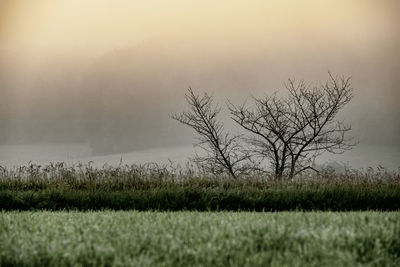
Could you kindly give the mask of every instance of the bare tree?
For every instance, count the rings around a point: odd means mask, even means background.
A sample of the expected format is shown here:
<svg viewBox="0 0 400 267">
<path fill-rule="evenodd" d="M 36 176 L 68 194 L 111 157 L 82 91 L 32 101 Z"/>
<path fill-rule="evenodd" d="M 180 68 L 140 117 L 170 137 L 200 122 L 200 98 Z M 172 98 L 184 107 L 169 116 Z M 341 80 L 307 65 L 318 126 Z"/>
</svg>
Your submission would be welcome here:
<svg viewBox="0 0 400 267">
<path fill-rule="evenodd" d="M 262 98 L 253 98 L 255 104 L 254 108 L 249 108 L 244 104 L 240 106 L 229 105 L 232 119 L 242 127 L 253 134 L 249 140 L 254 152 L 259 156 L 269 161 L 273 166 L 276 178 L 282 178 L 285 174 L 290 178 L 306 170 L 311 169 L 316 171 L 312 164 L 313 160 L 324 151 L 335 153 L 342 153 L 355 145 L 351 138 L 345 136 L 352 127 L 334 119 L 338 113 L 353 97 L 353 89 L 350 82 L 350 78 L 334 77 L 329 72 L 329 78 L 325 83 L 313 84 L 308 84 L 303 81 L 297 82 L 289 79 L 285 86 L 288 93 L 286 97 L 280 97 L 276 94 Z"/>
<path fill-rule="evenodd" d="M 203 156 L 196 155 L 194 161 L 199 164 L 204 168 L 213 173 L 219 173 L 223 172 L 227 173 L 234 178 L 248 170 L 246 163 L 249 159 L 249 157 L 245 150 L 240 146 L 240 135 L 231 135 L 224 131 L 224 127 L 222 121 L 217 118 L 221 111 L 221 107 L 213 106 L 213 101 L 212 96 L 205 94 L 202 96 L 196 95 L 190 87 L 185 97 L 190 111 L 185 111 L 171 116 L 173 119 L 194 129 L 199 136 L 199 145 L 207 154 Z"/>
</svg>

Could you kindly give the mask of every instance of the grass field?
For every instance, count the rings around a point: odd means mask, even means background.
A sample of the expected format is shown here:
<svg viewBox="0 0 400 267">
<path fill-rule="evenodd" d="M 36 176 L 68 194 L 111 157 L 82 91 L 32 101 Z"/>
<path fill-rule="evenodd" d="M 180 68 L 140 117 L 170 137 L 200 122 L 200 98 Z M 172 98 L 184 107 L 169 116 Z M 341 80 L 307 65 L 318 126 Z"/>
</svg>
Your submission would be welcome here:
<svg viewBox="0 0 400 267">
<path fill-rule="evenodd" d="M 400 212 L 350 212 L 346 213 L 320 212 L 284 212 L 280 213 L 226 212 L 215 213 L 211 212 L 139 212 L 135 211 L 69 212 L 4 212 L 0 212 L 0 266 L 176 266 L 356 266 L 360 265 L 379 266 L 400 266 Z"/>
<path fill-rule="evenodd" d="M 193 172 L 189 169 L 174 169 L 150 165 L 146 167 L 136 165 L 113 167 L 94 168 L 89 165 L 68 167 L 61 163 L 45 166 L 31 165 L 13 169 L 0 168 L 0 210 L 78 210 L 82 211 L 110 209 L 115 210 L 135 210 L 180 211 L 184 210 L 201 211 L 294 211 L 299 210 L 308 211 L 312 210 L 331 211 L 367 211 L 371 210 L 400 211 L 400 173 L 389 173 L 384 170 L 370 170 L 363 173 L 352 171 L 342 174 L 322 173 L 318 175 L 297 177 L 293 179 L 277 180 L 269 176 L 247 176 L 234 179 L 223 176 L 215 176 Z"/>
<path fill-rule="evenodd" d="M 199 211 L 294 211 L 298 210 L 307 211 L 368 211 L 372 210 L 387 211 L 400 211 L 400 184 L 391 186 L 375 184 L 357 185 L 335 185 L 305 186 L 301 187 L 291 186 L 279 188 L 248 187 L 238 188 L 226 188 L 218 187 L 203 188 L 183 187 L 179 185 L 162 188 L 162 183 L 159 187 L 146 190 L 111 191 L 107 190 L 68 190 L 58 189 L 34 191 L 0 190 L 0 210 L 49 210 L 53 211 L 66 210 L 77 210 L 81 211 L 110 209 L 114 210 L 167 211 L 180 211 L 184 210 Z"/>
</svg>

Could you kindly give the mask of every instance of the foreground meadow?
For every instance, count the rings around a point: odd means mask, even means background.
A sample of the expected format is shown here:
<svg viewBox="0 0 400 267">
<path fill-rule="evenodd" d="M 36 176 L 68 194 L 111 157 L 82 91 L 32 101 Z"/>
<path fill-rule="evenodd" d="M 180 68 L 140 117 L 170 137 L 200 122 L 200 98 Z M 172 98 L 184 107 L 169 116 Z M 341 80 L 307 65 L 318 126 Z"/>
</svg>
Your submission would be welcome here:
<svg viewBox="0 0 400 267">
<path fill-rule="evenodd" d="M 4 212 L 0 212 L 0 266 L 176 266 L 283 266 L 355 266 L 359 265 L 384 266 L 400 266 L 400 212 L 284 212 L 278 213 L 232 212 L 151 212 L 125 211 L 77 212 Z"/>
</svg>

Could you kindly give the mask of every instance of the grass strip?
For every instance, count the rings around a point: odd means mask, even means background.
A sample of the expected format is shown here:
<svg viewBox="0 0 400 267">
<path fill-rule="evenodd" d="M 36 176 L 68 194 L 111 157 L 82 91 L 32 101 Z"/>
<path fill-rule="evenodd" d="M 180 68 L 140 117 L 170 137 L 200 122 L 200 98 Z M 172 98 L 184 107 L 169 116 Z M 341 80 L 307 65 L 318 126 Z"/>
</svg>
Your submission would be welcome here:
<svg viewBox="0 0 400 267">
<path fill-rule="evenodd" d="M 400 212 L 351 212 L 347 213 L 295 212 L 272 213 L 232 212 L 203 213 L 197 212 L 139 212 L 135 211 L 71 212 L 12 212 L 0 212 L 0 266 L 400 266 Z"/>
<path fill-rule="evenodd" d="M 0 210 L 101 210 L 105 209 L 122 210 L 136 210 L 143 211 L 147 210 L 170 211 L 186 210 L 209 211 L 225 210 L 230 211 L 283 211 L 300 210 L 343 211 L 372 210 L 391 211 L 400 210 L 400 186 L 387 186 L 337 185 L 309 187 L 256 188 L 252 187 L 226 189 L 221 187 L 211 188 L 202 188 L 184 187 L 178 186 L 163 188 L 158 187 L 146 190 L 113 191 L 99 190 L 74 190 L 56 189 L 35 191 L 31 190 L 18 191 L 12 190 L 0 190 Z"/>
</svg>

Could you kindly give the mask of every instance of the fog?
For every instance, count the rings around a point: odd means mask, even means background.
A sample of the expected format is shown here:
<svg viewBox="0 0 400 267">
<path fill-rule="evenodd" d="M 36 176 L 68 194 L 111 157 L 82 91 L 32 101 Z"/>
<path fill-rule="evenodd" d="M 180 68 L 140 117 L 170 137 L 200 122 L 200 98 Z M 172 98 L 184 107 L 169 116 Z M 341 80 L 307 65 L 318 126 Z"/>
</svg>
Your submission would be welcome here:
<svg viewBox="0 0 400 267">
<path fill-rule="evenodd" d="M 317 1 L 168 1 L 40 0 L 36 1 L 2 0 L 0 6 L 0 164 L 23 163 L 29 160 L 54 161 L 69 159 L 89 160 L 111 154 L 117 159 L 122 152 L 131 161 L 166 159 L 170 150 L 171 158 L 181 159 L 196 140 L 193 132 L 169 118 L 170 114 L 185 109 L 184 94 L 189 85 L 198 92 L 211 92 L 222 107 L 228 99 L 234 103 L 241 103 L 251 95 L 263 96 L 284 88 L 283 84 L 289 77 L 314 82 L 326 80 L 328 70 L 337 75 L 351 76 L 356 98 L 338 115 L 353 126 L 352 134 L 360 141 L 359 147 L 341 159 L 357 166 L 366 166 L 374 162 L 394 168 L 400 165 L 400 57 L 399 4 L 395 0 L 373 1 Z M 229 116 L 225 116 L 229 127 Z M 324 160 L 336 159 L 328 156 Z"/>
</svg>

